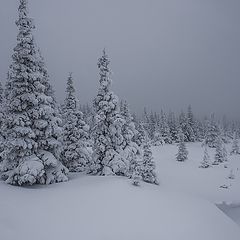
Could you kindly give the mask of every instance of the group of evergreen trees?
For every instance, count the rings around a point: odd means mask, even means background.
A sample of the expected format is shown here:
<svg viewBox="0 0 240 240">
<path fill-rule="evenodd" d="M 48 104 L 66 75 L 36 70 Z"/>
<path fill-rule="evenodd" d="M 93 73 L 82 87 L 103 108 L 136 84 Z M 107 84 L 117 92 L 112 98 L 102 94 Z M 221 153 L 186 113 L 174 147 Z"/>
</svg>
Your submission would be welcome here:
<svg viewBox="0 0 240 240">
<path fill-rule="evenodd" d="M 193 113 L 191 106 L 190 104 L 186 113 L 182 111 L 178 116 L 174 112 L 170 112 L 167 114 L 162 111 L 160 113 L 154 112 L 148 112 L 146 108 L 142 116 L 135 119 L 137 125 L 141 124 L 144 128 L 150 140 L 152 145 L 156 145 L 176 143 L 180 142 L 179 135 L 181 131 L 184 135 L 184 142 L 198 142 L 202 141 L 210 147 L 215 148 L 217 144 L 217 140 L 220 135 L 224 143 L 229 143 L 234 137 L 235 132 L 238 139 L 240 136 L 240 123 L 237 121 L 227 120 L 225 116 L 222 120 L 220 120 L 212 114 L 210 117 L 206 117 L 202 119 L 197 118 Z"/>
<path fill-rule="evenodd" d="M 66 181 L 68 172 L 84 172 L 88 174 L 107 175 L 118 175 L 133 178 L 133 185 L 139 185 L 140 180 L 152 183 L 158 184 L 150 146 L 178 143 L 177 161 L 186 161 L 188 154 L 185 142 L 203 141 L 205 152 L 202 167 L 210 167 L 207 147 L 216 148 L 215 164 L 226 161 L 226 152 L 224 144 L 233 138 L 233 146 L 231 154 L 239 154 L 238 142 L 240 123 L 229 121 L 224 117 L 222 121 L 217 120 L 214 116 L 200 120 L 193 114 L 191 106 L 189 106 L 186 113 L 182 111 L 178 116 L 172 112 L 167 114 L 163 111 L 155 113 L 144 110 L 143 116 L 139 117 L 132 115 L 126 101 L 119 101 L 118 97 L 111 91 L 111 71 L 109 66 L 110 62 L 105 50 L 98 61 L 99 77 L 99 88 L 98 93 L 93 102 L 93 106 L 80 104 L 75 91 L 72 73 L 67 80 L 66 97 L 63 104 L 59 106 L 55 98 L 53 89 L 50 83 L 47 69 L 43 58 L 34 38 L 33 33 L 34 26 L 33 21 L 28 15 L 27 0 L 19 0 L 19 17 L 16 23 L 19 30 L 17 40 L 7 78 L 5 92 L 0 84 L 0 169 L 2 178 L 8 183 L 18 185 L 39 183 L 44 184 Z"/>
<path fill-rule="evenodd" d="M 138 132 L 126 102 L 120 105 L 118 98 L 111 90 L 111 72 L 109 66 L 110 62 L 105 50 L 98 62 L 98 66 L 100 73 L 100 85 L 98 93 L 94 100 L 93 111 L 88 107 L 84 107 L 80 105 L 75 92 L 72 74 L 70 74 L 67 81 L 66 96 L 64 103 L 59 107 L 57 104 L 44 61 L 36 44 L 33 34 L 34 25 L 32 19 L 28 17 L 27 0 L 20 0 L 18 21 L 16 23 L 19 29 L 17 41 L 8 75 L 5 91 L 0 88 L 0 102 L 1 106 L 0 121 L 1 145 L 0 166 L 1 176 L 7 183 L 17 185 L 48 184 L 69 180 L 67 176 L 68 171 L 77 172 L 82 172 L 101 175 L 120 175 L 132 178 L 137 174 L 142 181 L 158 184 L 155 172 L 155 166 L 153 162 L 149 145 L 143 145 L 145 139 L 144 130 Z"/>
</svg>

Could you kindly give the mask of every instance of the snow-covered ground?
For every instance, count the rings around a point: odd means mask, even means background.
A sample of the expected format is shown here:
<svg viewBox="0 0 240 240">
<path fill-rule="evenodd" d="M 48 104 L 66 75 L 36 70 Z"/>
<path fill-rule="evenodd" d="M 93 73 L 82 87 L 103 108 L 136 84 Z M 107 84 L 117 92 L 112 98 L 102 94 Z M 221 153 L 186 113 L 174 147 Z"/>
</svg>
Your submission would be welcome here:
<svg viewBox="0 0 240 240">
<path fill-rule="evenodd" d="M 205 169 L 199 167 L 203 158 L 204 148 L 202 148 L 200 143 L 192 143 L 187 145 L 189 153 L 188 161 L 184 162 L 176 162 L 175 157 L 178 148 L 174 145 L 166 145 L 153 148 L 154 157 L 157 165 L 157 169 L 158 173 L 161 178 L 161 186 L 176 192 L 184 193 L 193 196 L 210 201 L 215 204 L 226 214 L 231 218 L 240 226 L 240 155 L 228 155 L 228 161 L 226 164 L 222 164 Z M 209 149 L 210 160 L 214 162 L 215 149 Z M 231 172 L 231 169 L 234 175 L 234 179 L 230 179 L 228 178 Z M 228 153 L 231 149 L 231 145 L 227 145 Z"/>
<path fill-rule="evenodd" d="M 222 164 L 205 169 L 199 167 L 203 158 L 204 148 L 201 147 L 201 143 L 192 143 L 186 145 L 189 152 L 189 156 L 187 162 L 176 162 L 177 145 L 166 145 L 159 147 L 154 147 L 153 152 L 154 158 L 157 165 L 157 170 L 159 177 L 160 175 L 161 186 L 170 189 L 175 192 L 185 193 L 211 201 L 213 203 L 227 202 L 237 204 L 235 203 L 240 203 L 240 155 L 227 156 L 229 161 L 225 164 Z M 215 149 L 208 148 L 210 160 L 214 162 Z M 228 177 L 230 173 L 232 169 L 236 179 L 229 179 Z M 229 153 L 232 146 L 228 144 L 227 148 Z M 222 188 L 223 185 L 227 186 L 229 188 Z"/>
<path fill-rule="evenodd" d="M 240 166 L 240 157 L 229 157 L 228 169 L 222 166 L 215 166 L 209 169 L 198 169 L 199 163 L 202 159 L 203 150 L 197 142 L 187 146 L 190 153 L 188 162 L 181 163 L 175 162 L 176 146 L 167 145 L 153 148 L 154 155 L 157 165 L 157 170 L 161 184 L 157 186 L 143 183 L 140 188 L 132 186 L 128 179 L 119 177 L 103 177 L 85 176 L 81 174 L 72 174 L 69 182 L 47 186 L 16 187 L 0 182 L 0 240 L 43 240 L 73 240 L 77 239 L 90 240 L 200 240 L 240 240 L 240 227 L 214 204 L 224 202 L 236 207 L 240 200 L 240 171 L 236 171 Z M 227 179 L 230 169 L 234 169 L 235 180 Z M 230 187 L 226 189 L 219 187 L 224 184 Z M 233 212 L 237 215 L 238 210 Z M 211 156 L 215 152 L 210 152 Z M 226 208 L 226 212 L 230 209 Z"/>
</svg>

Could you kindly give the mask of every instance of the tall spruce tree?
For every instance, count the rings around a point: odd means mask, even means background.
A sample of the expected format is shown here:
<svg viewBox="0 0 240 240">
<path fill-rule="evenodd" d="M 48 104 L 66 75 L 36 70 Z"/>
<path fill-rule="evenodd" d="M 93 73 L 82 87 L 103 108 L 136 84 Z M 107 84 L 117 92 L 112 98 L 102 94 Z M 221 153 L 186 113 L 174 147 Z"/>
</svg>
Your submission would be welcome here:
<svg viewBox="0 0 240 240">
<path fill-rule="evenodd" d="M 56 111 L 53 97 L 47 94 L 47 84 L 48 78 L 46 78 L 41 68 L 41 61 L 39 57 L 39 53 L 33 37 L 32 30 L 34 29 L 33 20 L 28 17 L 27 0 L 20 0 L 19 10 L 19 18 L 16 23 L 19 29 L 17 40 L 17 45 L 14 49 L 14 53 L 12 56 L 12 63 L 10 67 L 6 87 L 6 95 L 5 112 L 7 117 L 4 122 L 4 129 L 6 133 L 6 138 L 4 142 L 4 150 L 2 154 L 3 159 L 3 163 L 1 167 L 2 177 L 7 183 L 19 185 L 27 184 L 31 185 L 36 183 L 45 184 L 66 181 L 67 177 L 66 175 L 68 171 L 61 163 L 58 158 L 58 150 L 60 146 L 58 139 L 60 132 L 59 123 L 60 121 L 55 114 Z"/>
<path fill-rule="evenodd" d="M 169 126 L 166 118 L 166 114 L 165 114 L 162 109 L 161 111 L 160 120 L 160 131 L 163 139 L 165 143 L 170 144 L 172 143 L 171 135 Z"/>
<path fill-rule="evenodd" d="M 188 156 L 188 153 L 185 142 L 185 138 L 184 134 L 180 128 L 179 133 L 179 139 L 178 148 L 178 152 L 176 157 L 177 161 L 183 162 L 183 161 L 187 160 Z"/>
<path fill-rule="evenodd" d="M 195 136 L 194 132 L 192 128 L 189 124 L 188 119 L 185 113 L 183 112 L 181 112 L 179 117 L 179 121 L 180 127 L 181 128 L 183 133 L 185 137 L 185 141 L 188 142 L 194 142 L 195 140 Z"/>
<path fill-rule="evenodd" d="M 64 164 L 70 171 L 75 172 L 89 171 L 91 156 L 90 158 L 90 153 L 87 148 L 87 143 L 89 136 L 89 126 L 84 122 L 83 117 L 83 113 L 79 109 L 79 103 L 77 98 L 75 94 L 75 87 L 74 89 L 72 74 L 70 74 L 67 81 L 66 96 L 64 103 L 63 114 L 64 121 L 65 123 L 63 127 L 63 136 L 62 138 L 63 142 L 63 146 L 61 154 L 61 157 Z"/>
<path fill-rule="evenodd" d="M 98 60 L 98 67 L 100 71 L 100 85 L 97 96 L 94 100 L 93 104 L 96 116 L 95 117 L 95 124 L 92 129 L 93 145 L 93 159 L 91 169 L 92 174 L 107 175 L 127 175 L 128 173 L 129 162 L 125 159 L 122 158 L 124 139 L 122 132 L 123 125 L 125 124 L 125 120 L 120 112 L 119 105 L 118 97 L 110 90 L 111 85 L 111 81 L 110 76 L 111 72 L 109 67 L 110 61 L 104 49 L 102 57 Z"/>
<path fill-rule="evenodd" d="M 168 116 L 168 124 L 170 131 L 171 138 L 172 142 L 177 142 L 178 140 L 178 128 L 177 123 L 174 112 L 170 112 Z"/>
<path fill-rule="evenodd" d="M 212 113 L 211 118 L 209 122 L 208 120 L 207 127 L 205 135 L 205 138 L 203 144 L 206 144 L 208 147 L 213 148 L 217 147 L 218 142 L 218 138 L 220 135 L 220 129 L 217 123 L 216 123 L 214 115 Z"/>
</svg>

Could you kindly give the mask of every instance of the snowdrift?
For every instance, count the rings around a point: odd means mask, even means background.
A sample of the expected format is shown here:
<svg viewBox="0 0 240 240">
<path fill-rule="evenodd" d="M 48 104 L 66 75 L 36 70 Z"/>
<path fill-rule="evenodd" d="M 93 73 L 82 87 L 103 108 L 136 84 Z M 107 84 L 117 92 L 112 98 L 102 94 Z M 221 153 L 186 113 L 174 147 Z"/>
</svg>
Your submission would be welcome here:
<svg viewBox="0 0 240 240">
<path fill-rule="evenodd" d="M 213 204 L 207 201 L 184 195 L 180 193 L 174 193 L 163 187 L 146 184 L 142 184 L 141 187 L 135 187 L 131 185 L 128 179 L 117 177 L 95 177 L 79 175 L 71 175 L 71 181 L 64 183 L 47 186 L 37 186 L 25 188 L 14 187 L 0 182 L 0 240 L 11 240 L 15 239 L 22 240 L 75 240 L 79 239 L 84 240 L 178 240 L 239 240 L 240 230 L 238 226 Z"/>
</svg>

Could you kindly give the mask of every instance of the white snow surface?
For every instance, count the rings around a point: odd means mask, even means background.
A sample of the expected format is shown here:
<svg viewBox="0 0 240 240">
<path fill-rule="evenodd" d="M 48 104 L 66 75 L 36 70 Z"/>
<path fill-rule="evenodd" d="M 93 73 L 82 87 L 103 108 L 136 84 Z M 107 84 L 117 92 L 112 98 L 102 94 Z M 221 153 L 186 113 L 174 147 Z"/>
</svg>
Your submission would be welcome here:
<svg viewBox="0 0 240 240">
<path fill-rule="evenodd" d="M 165 187 L 174 191 L 202 198 L 214 203 L 228 202 L 229 203 L 240 203 L 240 155 L 228 155 L 228 162 L 224 163 L 205 169 L 199 168 L 204 155 L 204 147 L 201 146 L 201 143 L 191 143 L 186 145 L 189 152 L 188 159 L 184 162 L 176 162 L 177 146 L 175 145 L 165 145 L 157 147 L 153 147 L 153 154 L 157 167 L 157 171 L 160 181 L 161 187 Z M 215 148 L 208 148 L 208 152 L 210 157 L 210 162 L 214 161 Z M 227 179 L 232 169 L 236 179 Z M 231 143 L 227 146 L 228 154 L 231 149 Z M 225 185 L 229 188 L 220 188 Z M 227 168 L 223 167 L 227 164 Z"/>
<path fill-rule="evenodd" d="M 235 203 L 240 202 L 239 180 L 240 174 L 236 169 L 240 166 L 240 156 L 234 156 L 229 158 L 228 168 L 224 168 L 223 165 L 213 167 L 209 169 L 198 168 L 203 156 L 203 150 L 197 142 L 196 144 L 187 145 L 189 152 L 189 159 L 185 162 L 176 162 L 177 146 L 167 145 L 153 148 L 153 155 L 155 159 L 160 182 L 159 186 L 143 183 L 138 187 L 133 186 L 127 178 L 121 177 L 106 177 L 88 176 L 78 173 L 70 175 L 70 181 L 63 183 L 46 186 L 18 187 L 5 184 L 4 182 L 0 182 L 0 240 L 11 240 L 15 239 L 22 240 L 73 240 L 77 239 L 90 240 L 201 240 L 240 240 L 240 229 L 238 225 L 213 204 L 222 202 Z M 227 179 L 231 168 L 234 172 L 235 179 Z M 230 185 L 227 189 L 218 187 L 223 184 Z M 210 150 L 209 154 L 212 160 L 214 151 Z"/>
</svg>

